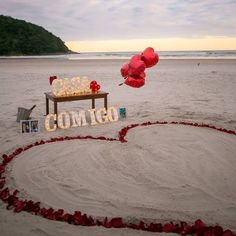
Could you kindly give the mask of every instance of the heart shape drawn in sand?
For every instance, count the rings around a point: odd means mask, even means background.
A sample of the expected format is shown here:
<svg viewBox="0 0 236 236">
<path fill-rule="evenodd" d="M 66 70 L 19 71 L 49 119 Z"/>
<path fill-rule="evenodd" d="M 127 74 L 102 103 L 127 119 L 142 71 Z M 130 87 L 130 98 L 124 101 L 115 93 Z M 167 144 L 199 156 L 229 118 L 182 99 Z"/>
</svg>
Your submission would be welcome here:
<svg viewBox="0 0 236 236">
<path fill-rule="evenodd" d="M 227 177 L 234 174 L 230 166 L 234 158 L 231 154 L 236 152 L 232 148 L 235 141 L 235 131 L 218 128 L 209 125 L 180 122 L 146 122 L 146 123 L 130 125 L 120 130 L 118 139 L 114 138 L 85 136 L 53 138 L 49 140 L 36 142 L 25 147 L 19 148 L 9 155 L 3 154 L 3 161 L 0 165 L 0 198 L 6 203 L 8 209 L 12 209 L 16 212 L 27 211 L 52 220 L 58 220 L 80 225 L 101 225 L 105 227 L 125 227 L 156 232 L 173 232 L 181 234 L 212 231 L 213 235 L 218 233 L 231 234 L 230 230 L 223 230 L 220 226 L 208 227 L 199 219 L 191 226 L 185 222 L 173 223 L 162 223 L 171 220 L 187 219 L 192 221 L 207 214 L 204 209 L 207 204 L 209 211 L 215 211 L 215 206 L 229 208 L 232 200 L 228 187 L 234 185 L 234 180 Z M 22 199 L 23 193 L 16 190 L 9 190 L 6 185 L 4 173 L 8 164 L 17 156 L 12 169 L 17 187 L 27 190 L 27 195 L 35 200 Z M 220 162 L 221 168 L 215 170 L 211 169 L 211 162 Z M 221 194 L 214 186 L 215 181 L 220 184 Z M 221 202 L 217 198 L 225 199 L 228 204 L 220 206 Z M 148 218 L 148 224 L 142 221 L 136 223 L 139 218 Z M 89 142 L 92 148 L 87 150 L 84 149 L 85 143 Z M 226 156 L 222 158 L 222 146 L 227 151 Z M 218 223 L 221 218 L 216 213 L 215 218 Z M 58 154 L 52 154 L 51 150 L 57 150 Z M 134 131 L 128 134 L 129 130 L 137 127 Z M 208 129 L 197 129 L 193 127 L 204 127 Z M 221 132 L 232 134 L 222 136 Z M 212 131 L 208 128 L 220 131 L 219 132 Z M 177 124 L 174 130 L 172 124 Z M 78 209 L 84 212 L 88 214 L 82 214 Z M 209 144 L 202 147 L 202 143 Z M 221 180 L 229 178 L 226 182 Z M 113 218 L 109 220 L 106 215 Z M 95 215 L 95 218 L 87 215 Z M 70 149 L 66 148 L 70 144 Z"/>
</svg>

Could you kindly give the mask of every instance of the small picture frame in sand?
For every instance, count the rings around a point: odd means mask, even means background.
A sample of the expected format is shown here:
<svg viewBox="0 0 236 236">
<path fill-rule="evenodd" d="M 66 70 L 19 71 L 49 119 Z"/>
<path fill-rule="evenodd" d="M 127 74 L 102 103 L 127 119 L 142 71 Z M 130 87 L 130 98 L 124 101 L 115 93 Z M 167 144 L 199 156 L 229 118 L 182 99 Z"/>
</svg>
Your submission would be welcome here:
<svg viewBox="0 0 236 236">
<path fill-rule="evenodd" d="M 31 127 L 30 125 L 31 129 L 30 127 L 31 130 L 31 133 L 38 133 L 39 131 L 39 120 L 32 120 L 30 121 Z"/>
<path fill-rule="evenodd" d="M 20 120 L 20 132 L 25 134 L 26 133 L 38 133 L 39 131 L 39 120 Z"/>
</svg>

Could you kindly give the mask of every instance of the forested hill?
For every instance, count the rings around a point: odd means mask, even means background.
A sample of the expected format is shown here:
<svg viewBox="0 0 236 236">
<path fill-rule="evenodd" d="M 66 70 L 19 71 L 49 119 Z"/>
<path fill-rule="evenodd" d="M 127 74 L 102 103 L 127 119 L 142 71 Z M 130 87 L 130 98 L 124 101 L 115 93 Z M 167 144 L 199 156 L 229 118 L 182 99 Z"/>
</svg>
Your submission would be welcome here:
<svg viewBox="0 0 236 236">
<path fill-rule="evenodd" d="M 36 25 L 22 20 L 14 19 L 11 17 L 0 15 L 0 55 L 4 56 L 19 55 L 37 55 L 58 54 L 69 53 L 71 52 L 60 38 L 54 35 L 46 30 L 42 27 Z"/>
</svg>

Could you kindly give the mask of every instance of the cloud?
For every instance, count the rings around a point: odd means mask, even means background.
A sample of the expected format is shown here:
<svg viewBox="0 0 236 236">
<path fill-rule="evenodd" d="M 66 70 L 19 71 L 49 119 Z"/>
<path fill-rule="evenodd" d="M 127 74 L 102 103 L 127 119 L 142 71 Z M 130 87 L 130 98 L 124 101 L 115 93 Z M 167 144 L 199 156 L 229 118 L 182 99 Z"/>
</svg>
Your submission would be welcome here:
<svg viewBox="0 0 236 236">
<path fill-rule="evenodd" d="M 65 41 L 82 40 L 100 40 L 150 38 L 183 37 L 227 36 L 236 36 L 236 30 L 235 26 L 236 18 L 235 14 L 236 8 L 236 1 L 208 0 L 209 1 L 191 0 L 187 1 L 175 0 L 132 0 L 128 1 L 124 0 L 112 0 L 108 1 L 104 0 L 56 0 L 37 0 L 33 1 L 29 0 L 6 0 L 0 2 L 1 14 L 8 15 L 21 19 L 23 19 L 42 26 L 60 37 Z"/>
</svg>

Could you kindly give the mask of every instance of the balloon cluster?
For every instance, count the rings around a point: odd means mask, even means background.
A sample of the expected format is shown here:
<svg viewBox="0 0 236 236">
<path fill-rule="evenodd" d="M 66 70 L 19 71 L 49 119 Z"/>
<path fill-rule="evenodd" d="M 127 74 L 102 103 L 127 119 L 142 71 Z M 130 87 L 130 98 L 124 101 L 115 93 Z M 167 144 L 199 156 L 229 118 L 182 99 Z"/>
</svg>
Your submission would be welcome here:
<svg viewBox="0 0 236 236">
<path fill-rule="evenodd" d="M 129 63 L 124 64 L 121 69 L 120 71 L 122 76 L 124 77 L 125 81 L 124 83 L 129 86 L 138 88 L 143 86 L 145 83 L 145 76 L 146 78 L 145 69 L 149 68 L 157 64 L 159 60 L 159 57 L 157 53 L 155 53 L 153 48 L 149 47 L 148 46 L 141 54 L 137 54 L 133 55 Z"/>
<path fill-rule="evenodd" d="M 97 82 L 97 81 L 94 80 L 90 82 L 90 88 L 92 91 L 93 92 L 98 92 L 100 90 L 100 86 Z"/>
</svg>

